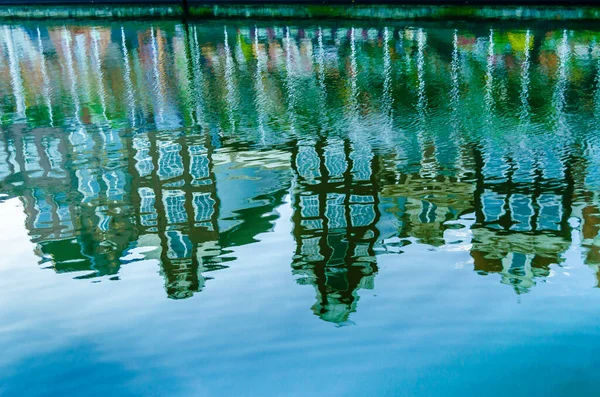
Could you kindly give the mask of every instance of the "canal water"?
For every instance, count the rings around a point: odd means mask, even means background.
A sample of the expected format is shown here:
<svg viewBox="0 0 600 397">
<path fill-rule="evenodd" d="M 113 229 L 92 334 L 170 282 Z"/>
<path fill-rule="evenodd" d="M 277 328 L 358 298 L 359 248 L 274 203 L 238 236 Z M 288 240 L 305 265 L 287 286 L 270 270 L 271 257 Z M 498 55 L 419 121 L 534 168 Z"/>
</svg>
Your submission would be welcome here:
<svg viewBox="0 0 600 397">
<path fill-rule="evenodd" d="M 0 395 L 86 395 L 328 396 L 597 395 L 600 350 L 600 31 L 577 23 L 507 22 L 415 22 L 226 20 L 183 24 L 173 21 L 24 22 L 0 27 Z"/>
</svg>

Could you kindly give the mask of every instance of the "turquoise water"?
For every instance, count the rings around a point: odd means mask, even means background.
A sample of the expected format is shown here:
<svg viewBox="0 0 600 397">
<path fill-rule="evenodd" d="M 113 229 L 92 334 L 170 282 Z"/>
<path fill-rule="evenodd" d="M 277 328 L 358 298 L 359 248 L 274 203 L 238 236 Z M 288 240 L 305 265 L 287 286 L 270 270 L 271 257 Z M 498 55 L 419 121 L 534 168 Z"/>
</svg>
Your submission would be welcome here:
<svg viewBox="0 0 600 397">
<path fill-rule="evenodd" d="M 42 22 L 0 26 L 0 356 L 0 395 L 407 395 L 564 396 L 598 394 L 596 370 L 600 364 L 600 289 L 600 32 L 578 23 L 379 23 L 364 21 L 225 21 L 183 24 L 175 22 Z"/>
</svg>

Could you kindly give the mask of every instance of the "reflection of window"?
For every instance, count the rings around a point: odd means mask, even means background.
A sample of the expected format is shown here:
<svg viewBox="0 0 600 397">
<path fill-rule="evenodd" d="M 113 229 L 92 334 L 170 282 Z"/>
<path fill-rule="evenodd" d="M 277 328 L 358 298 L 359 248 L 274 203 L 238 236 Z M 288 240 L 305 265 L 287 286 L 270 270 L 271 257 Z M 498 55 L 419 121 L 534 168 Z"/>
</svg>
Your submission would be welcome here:
<svg viewBox="0 0 600 397">
<path fill-rule="evenodd" d="M 155 201 L 155 195 L 152 189 L 146 187 L 138 188 L 138 193 L 140 197 L 140 213 L 155 213 L 155 206 L 154 208 Z"/>
<path fill-rule="evenodd" d="M 369 180 L 371 176 L 371 160 L 373 156 L 370 150 L 363 148 L 355 147 L 353 151 L 350 156 L 353 162 L 352 171 L 353 176 L 357 180 Z M 363 145 L 367 145 L 365 142 Z"/>
<path fill-rule="evenodd" d="M 103 175 L 103 179 L 107 187 L 106 196 L 108 200 L 113 201 L 121 201 L 123 198 L 125 187 L 125 183 L 126 177 L 122 171 L 118 170 L 119 171 L 112 171 L 108 172 Z"/>
<path fill-rule="evenodd" d="M 300 200 L 301 214 L 303 218 L 315 218 L 319 216 L 319 200 L 317 195 L 312 195 L 310 196 L 300 196 Z"/>
<path fill-rule="evenodd" d="M 354 227 L 360 227 L 367 226 L 374 222 L 375 216 L 374 206 L 371 204 L 366 205 L 352 204 L 350 207 L 351 220 Z"/>
<path fill-rule="evenodd" d="M 136 150 L 135 158 L 136 162 L 135 166 L 140 176 L 143 177 L 150 175 L 154 167 L 152 163 L 152 159 L 150 155 L 150 143 L 145 135 L 140 136 L 136 136 L 133 140 L 133 146 Z"/>
<path fill-rule="evenodd" d="M 168 258 L 173 259 L 178 259 L 187 258 L 191 257 L 192 251 L 192 244 L 188 236 L 183 234 L 179 231 L 167 231 L 166 233 L 168 249 L 167 254 Z"/>
<path fill-rule="evenodd" d="M 33 137 L 29 136 L 30 137 L 24 137 L 23 155 L 25 162 L 25 167 L 26 171 L 31 172 L 43 170 L 40 164 L 40 157 Z"/>
<path fill-rule="evenodd" d="M 422 223 L 432 223 L 436 221 L 436 213 L 437 207 L 436 205 L 425 200 L 421 200 L 421 210 L 419 214 L 419 221 Z"/>
<path fill-rule="evenodd" d="M 306 229 L 309 230 L 321 230 L 323 227 L 323 223 L 321 219 L 306 219 L 301 221 L 301 226 Z"/>
<path fill-rule="evenodd" d="M 197 180 L 207 178 L 209 175 L 209 162 L 206 149 L 201 145 L 194 145 L 189 147 L 188 151 L 190 156 L 190 173 L 193 179 Z"/>
<path fill-rule="evenodd" d="M 211 197 L 209 193 L 193 193 L 193 203 L 195 216 L 194 218 L 195 222 L 200 222 L 209 220 L 212 218 L 214 211 L 215 200 Z"/>
<path fill-rule="evenodd" d="M 9 166 L 7 149 L 4 141 L 0 141 L 0 155 L 2 156 L 0 160 L 0 178 L 2 179 L 7 177 L 11 174 Z"/>
<path fill-rule="evenodd" d="M 106 206 L 100 206 L 96 208 L 96 216 L 98 217 L 98 221 L 97 226 L 102 232 L 106 232 L 109 230 L 112 217 L 106 213 L 108 209 Z"/>
<path fill-rule="evenodd" d="M 503 196 L 489 191 L 486 191 L 482 196 L 482 210 L 484 214 L 485 218 L 485 222 L 494 222 L 498 221 L 500 217 L 504 214 L 504 203 Z"/>
<path fill-rule="evenodd" d="M 163 190 L 163 200 L 167 221 L 169 224 L 183 223 L 187 221 L 187 215 L 185 209 L 185 193 L 180 190 Z"/>
<path fill-rule="evenodd" d="M 350 203 L 363 203 L 361 204 L 368 203 L 374 203 L 374 199 L 373 196 L 369 195 L 358 195 L 352 194 L 350 197 Z"/>
<path fill-rule="evenodd" d="M 61 238 L 71 234 L 73 230 L 73 224 L 72 222 L 70 208 L 68 204 L 67 197 L 66 193 L 59 193 L 54 196 L 54 201 L 57 206 L 56 214 L 58 218 L 61 229 Z"/>
<path fill-rule="evenodd" d="M 138 192 L 140 199 L 140 221 L 141 225 L 147 227 L 156 225 L 156 219 L 157 217 L 155 207 L 155 195 L 152 189 L 146 187 L 138 188 Z"/>
<path fill-rule="evenodd" d="M 156 226 L 157 222 L 156 218 L 157 218 L 156 214 L 141 214 L 140 217 L 140 224 L 145 227 L 147 227 Z"/>
<path fill-rule="evenodd" d="M 159 142 L 159 150 L 158 173 L 161 180 L 168 179 L 180 176 L 184 173 L 183 163 L 180 155 L 181 147 L 179 144 L 167 142 Z"/>
<path fill-rule="evenodd" d="M 91 150 L 95 144 L 93 140 L 89 135 L 86 130 L 82 127 L 77 130 L 73 131 L 69 134 L 69 140 L 71 143 L 75 152 L 81 154 Z"/>
<path fill-rule="evenodd" d="M 527 151 L 522 152 L 513 153 L 514 162 L 516 163 L 517 167 L 512 177 L 513 182 L 520 183 L 529 183 L 532 181 L 533 171 L 539 166 L 535 163 L 537 162 L 535 157 L 532 152 Z"/>
<path fill-rule="evenodd" d="M 327 197 L 326 216 L 329 221 L 329 229 L 333 229 L 344 228 L 347 226 L 346 221 L 344 207 L 343 205 L 345 196 L 346 195 L 334 193 L 329 193 Z"/>
<path fill-rule="evenodd" d="M 76 171 L 76 175 L 78 180 L 78 190 L 83 196 L 82 202 L 86 204 L 97 198 L 99 191 L 99 185 L 94 174 L 88 169 L 81 169 Z"/>
<path fill-rule="evenodd" d="M 347 163 L 344 151 L 343 142 L 339 141 L 331 144 L 325 149 L 325 166 L 327 167 L 330 177 L 335 178 L 342 177 L 347 168 Z"/>
<path fill-rule="evenodd" d="M 369 245 L 367 244 L 359 244 L 355 247 L 354 252 L 354 257 L 357 258 L 366 258 L 370 256 L 369 251 Z"/>
<path fill-rule="evenodd" d="M 306 238 L 301 240 L 301 255 L 304 256 L 307 261 L 318 261 L 324 259 L 320 252 L 320 247 L 319 245 L 321 237 L 313 237 L 311 238 Z"/>
<path fill-rule="evenodd" d="M 105 142 L 104 146 L 104 150 L 108 152 L 117 152 L 122 149 L 123 145 L 117 130 L 110 129 L 106 132 L 101 130 Z"/>
<path fill-rule="evenodd" d="M 533 256 L 515 252 L 510 252 L 506 257 L 502 259 L 504 277 L 504 282 L 513 285 L 518 285 L 524 288 L 530 288 L 533 284 L 533 276 L 531 266 Z"/>
<path fill-rule="evenodd" d="M 510 206 L 512 214 L 512 221 L 518 222 L 511 226 L 511 230 L 526 231 L 531 230 L 531 217 L 533 216 L 534 212 L 532 205 L 532 201 L 530 197 L 520 194 L 514 194 L 510 199 Z"/>
<path fill-rule="evenodd" d="M 34 228 L 50 228 L 53 222 L 52 207 L 46 200 L 46 196 L 44 191 L 36 188 L 33 193 L 34 198 L 35 202 L 35 210 L 37 211 L 37 215 L 33 223 Z"/>
<path fill-rule="evenodd" d="M 312 179 L 321 175 L 319 170 L 320 162 L 318 156 L 314 148 L 310 146 L 304 145 L 299 147 L 298 155 L 296 160 L 298 172 L 300 176 L 306 179 Z"/>
<path fill-rule="evenodd" d="M 49 176 L 53 177 L 56 175 L 64 175 L 64 171 L 61 169 L 62 155 L 60 152 L 60 140 L 55 138 L 48 138 L 45 142 L 45 152 L 50 164 L 50 168 L 54 171 L 53 175 L 52 172 Z"/>
<path fill-rule="evenodd" d="M 559 195 L 551 194 L 541 194 L 537 201 L 540 207 L 540 213 L 538 223 L 538 230 L 559 230 L 563 211 L 562 207 L 561 198 Z"/>
<path fill-rule="evenodd" d="M 57 211 L 57 215 L 61 224 L 65 224 L 69 223 L 70 224 L 71 219 L 69 207 L 64 203 L 62 203 L 59 207 Z"/>
</svg>

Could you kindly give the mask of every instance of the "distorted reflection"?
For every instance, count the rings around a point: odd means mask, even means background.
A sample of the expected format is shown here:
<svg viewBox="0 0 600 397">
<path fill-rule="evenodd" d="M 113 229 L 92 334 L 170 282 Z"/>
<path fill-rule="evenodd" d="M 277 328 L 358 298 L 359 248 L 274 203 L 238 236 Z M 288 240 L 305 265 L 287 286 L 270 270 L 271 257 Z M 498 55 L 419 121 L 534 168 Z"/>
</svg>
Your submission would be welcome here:
<svg viewBox="0 0 600 397">
<path fill-rule="evenodd" d="M 401 267 L 403 247 L 415 243 L 433 251 L 445 248 L 469 251 L 475 273 L 500 276 L 480 280 L 482 284 L 499 280 L 521 295 L 552 275 L 573 245 L 581 251 L 585 265 L 600 268 L 600 147 L 598 143 L 600 98 L 600 42 L 597 32 L 577 31 L 428 29 L 423 27 L 212 25 L 160 23 L 147 27 L 138 24 L 85 26 L 3 26 L 0 30 L 0 134 L 0 192 L 7 197 L 20 197 L 26 212 L 26 227 L 42 266 L 80 278 L 118 279 L 120 267 L 144 259 L 157 259 L 167 296 L 177 299 L 191 297 L 235 257 L 234 247 L 253 243 L 274 228 L 280 206 L 291 205 L 291 227 L 296 250 L 289 253 L 291 270 L 298 284 L 313 286 L 316 298 L 311 310 L 323 320 L 343 324 L 357 308 L 360 289 L 374 289 L 378 255 L 397 255 Z"/>
</svg>

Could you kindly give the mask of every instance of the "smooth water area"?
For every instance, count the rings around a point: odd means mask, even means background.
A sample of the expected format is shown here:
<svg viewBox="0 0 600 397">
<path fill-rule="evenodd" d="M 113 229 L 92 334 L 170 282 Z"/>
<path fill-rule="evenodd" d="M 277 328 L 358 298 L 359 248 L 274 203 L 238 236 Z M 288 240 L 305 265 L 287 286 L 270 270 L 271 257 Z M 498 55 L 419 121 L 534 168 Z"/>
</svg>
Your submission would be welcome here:
<svg viewBox="0 0 600 397">
<path fill-rule="evenodd" d="M 229 20 L 206 22 L 44 22 L 0 27 L 0 395 L 159 395 L 256 396 L 271 395 L 566 396 L 598 394 L 597 370 L 600 365 L 600 64 L 600 32 L 575 23 L 557 25 L 529 22 L 459 23 Z"/>
</svg>

